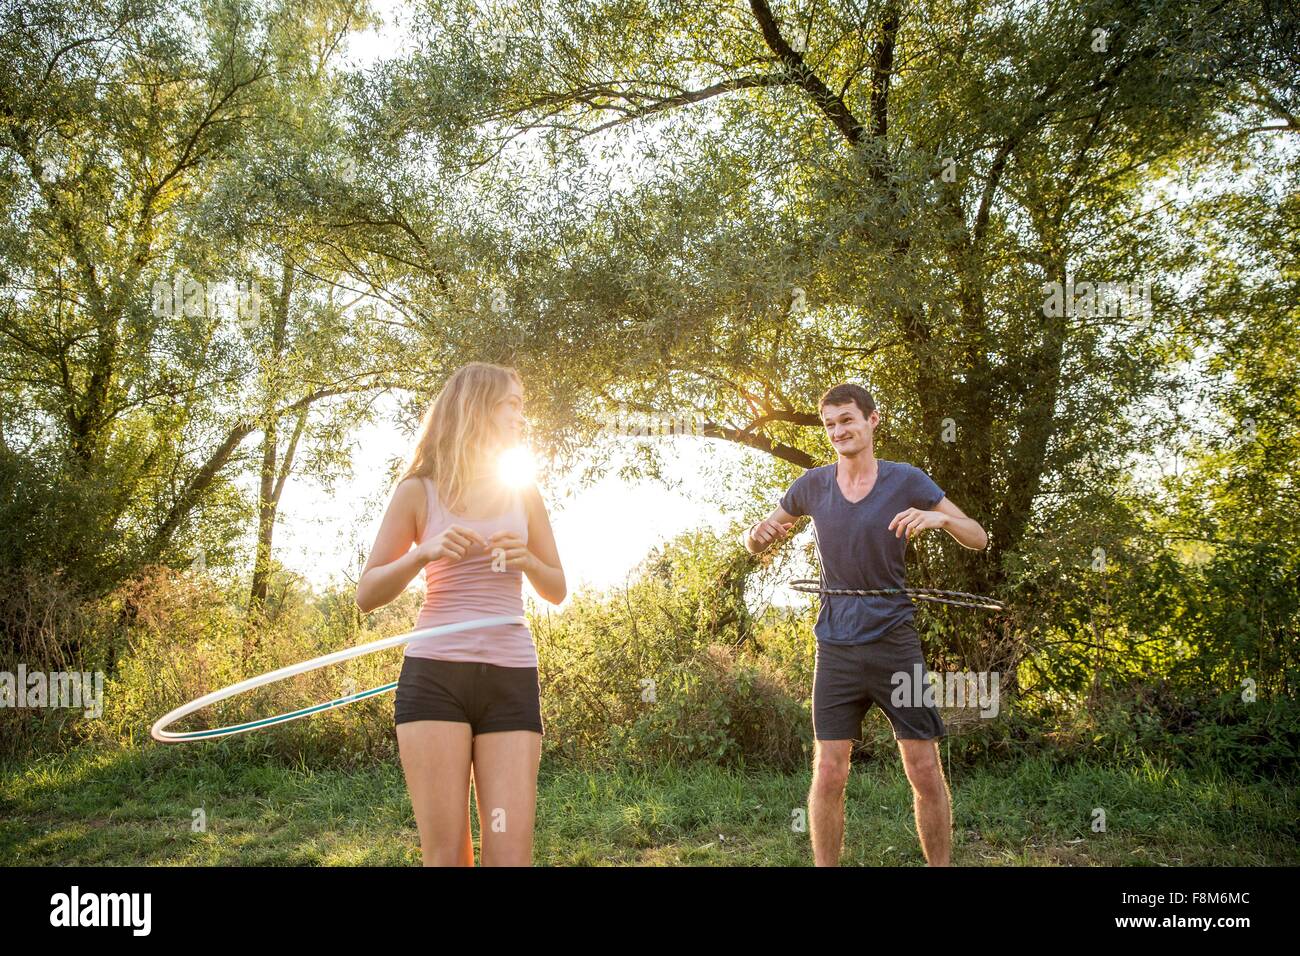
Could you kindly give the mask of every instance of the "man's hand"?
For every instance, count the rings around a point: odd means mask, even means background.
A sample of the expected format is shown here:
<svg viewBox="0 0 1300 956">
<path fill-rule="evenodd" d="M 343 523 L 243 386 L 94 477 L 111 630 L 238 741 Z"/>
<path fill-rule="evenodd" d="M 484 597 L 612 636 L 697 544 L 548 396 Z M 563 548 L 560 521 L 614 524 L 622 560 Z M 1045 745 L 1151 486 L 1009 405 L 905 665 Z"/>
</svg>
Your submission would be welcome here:
<svg viewBox="0 0 1300 956">
<path fill-rule="evenodd" d="M 792 522 L 780 522 L 769 518 L 758 522 L 751 530 L 751 538 L 758 545 L 760 550 L 764 550 L 774 542 L 785 538 L 793 526 Z"/>
<path fill-rule="evenodd" d="M 912 535 L 926 529 L 944 528 L 948 521 L 948 515 L 938 511 L 924 511 L 919 509 L 911 508 L 897 514 L 889 525 L 889 530 L 895 531 L 896 538 L 906 535 L 909 542 Z"/>
</svg>

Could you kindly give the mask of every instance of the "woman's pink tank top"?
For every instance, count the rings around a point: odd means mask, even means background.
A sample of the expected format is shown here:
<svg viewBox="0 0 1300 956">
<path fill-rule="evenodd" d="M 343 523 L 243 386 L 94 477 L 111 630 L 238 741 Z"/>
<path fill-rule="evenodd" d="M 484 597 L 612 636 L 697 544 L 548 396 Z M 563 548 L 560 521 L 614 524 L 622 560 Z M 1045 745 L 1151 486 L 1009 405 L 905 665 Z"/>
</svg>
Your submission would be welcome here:
<svg viewBox="0 0 1300 956">
<path fill-rule="evenodd" d="M 493 571 L 492 552 L 474 544 L 459 562 L 445 557 L 425 565 L 426 599 L 416 620 L 416 629 L 500 615 L 523 616 L 522 571 L 515 569 Z M 406 644 L 405 656 L 486 663 L 508 667 L 537 667 L 538 660 L 532 635 L 526 625 L 505 624 L 417 639 Z M 421 543 L 454 523 L 475 530 L 486 539 L 497 530 L 511 530 L 527 543 L 527 516 L 521 494 L 517 491 L 511 493 L 511 505 L 502 516 L 480 519 L 462 517 L 446 510 L 439 501 L 433 480 L 422 476 L 428 502 L 428 518 L 419 539 Z"/>
</svg>

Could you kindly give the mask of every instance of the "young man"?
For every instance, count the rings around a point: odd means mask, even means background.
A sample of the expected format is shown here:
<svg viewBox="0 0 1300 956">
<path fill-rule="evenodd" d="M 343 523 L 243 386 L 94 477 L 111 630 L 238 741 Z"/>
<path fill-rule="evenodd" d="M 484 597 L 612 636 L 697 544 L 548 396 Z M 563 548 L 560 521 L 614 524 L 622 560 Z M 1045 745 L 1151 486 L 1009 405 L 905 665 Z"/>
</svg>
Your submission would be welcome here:
<svg viewBox="0 0 1300 956">
<path fill-rule="evenodd" d="M 930 866 L 950 864 L 950 796 L 940 762 L 937 739 L 947 732 L 935 706 L 911 706 L 925 688 L 904 695 L 906 707 L 892 702 L 898 674 L 912 682 L 915 664 L 926 670 L 919 637 L 912 624 L 914 605 L 905 594 L 866 596 L 823 596 L 815 630 L 817 645 L 813 695 L 815 749 L 813 779 L 809 799 L 812 843 L 817 866 L 838 865 L 843 843 L 845 789 L 853 740 L 859 738 L 863 718 L 874 702 L 890 720 L 914 794 L 914 810 L 921 847 Z M 811 514 L 825 586 L 855 589 L 905 588 L 904 553 L 913 534 L 940 527 L 966 548 L 983 549 L 989 541 L 983 528 L 946 498 L 942 489 L 922 470 L 909 464 L 875 458 L 872 439 L 880 417 L 871 395 L 859 385 L 843 384 L 830 389 L 820 400 L 821 418 L 838 457 L 835 463 L 809 469 L 793 483 L 771 515 L 746 531 L 745 546 L 755 554 L 787 536 L 796 517 Z"/>
</svg>

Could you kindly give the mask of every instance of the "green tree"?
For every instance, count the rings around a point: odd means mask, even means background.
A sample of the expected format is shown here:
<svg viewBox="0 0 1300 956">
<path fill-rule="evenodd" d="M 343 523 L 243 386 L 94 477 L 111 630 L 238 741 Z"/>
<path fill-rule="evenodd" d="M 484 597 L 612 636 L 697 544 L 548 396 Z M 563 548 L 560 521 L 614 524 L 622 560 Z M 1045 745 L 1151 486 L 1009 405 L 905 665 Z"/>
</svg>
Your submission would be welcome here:
<svg viewBox="0 0 1300 956">
<path fill-rule="evenodd" d="M 746 3 L 475 4 L 424 2 L 419 51 L 385 75 L 382 95 L 394 130 L 422 132 L 453 148 L 452 158 L 491 186 L 502 234 L 448 296 L 438 324 L 477 336 L 495 326 L 499 355 L 525 368 L 544 394 L 539 404 L 559 448 L 595 434 L 617 403 L 666 415 L 701 415 L 705 434 L 741 443 L 801 468 L 829 458 L 813 405 L 822 388 L 845 378 L 865 379 L 886 409 L 880 454 L 918 463 L 991 532 L 989 553 L 923 544 L 923 580 L 1034 602 L 1042 587 L 1007 558 L 1069 527 L 1090 533 L 1086 516 L 1100 506 L 1119 514 L 1129 459 L 1169 435 L 1196 329 L 1182 320 L 1182 281 L 1197 268 L 1194 241 L 1177 233 L 1169 205 L 1150 201 L 1158 183 L 1180 168 L 1203 169 L 1253 135 L 1275 135 L 1261 117 L 1291 102 L 1278 64 L 1276 16 L 1252 4 L 1098 2 L 830 5 Z M 1051 289 L 1086 282 L 1152 290 L 1150 312 L 1079 285 L 1081 305 L 1053 310 Z M 1064 543 L 1074 564 L 1085 564 L 1096 542 L 1085 532 Z M 518 160 L 520 142 L 535 143 L 550 162 L 538 170 Z M 997 622 L 981 617 L 976 647 L 1000 647 Z M 1164 413 L 1142 418 L 1137 409 L 1151 401 Z"/>
</svg>

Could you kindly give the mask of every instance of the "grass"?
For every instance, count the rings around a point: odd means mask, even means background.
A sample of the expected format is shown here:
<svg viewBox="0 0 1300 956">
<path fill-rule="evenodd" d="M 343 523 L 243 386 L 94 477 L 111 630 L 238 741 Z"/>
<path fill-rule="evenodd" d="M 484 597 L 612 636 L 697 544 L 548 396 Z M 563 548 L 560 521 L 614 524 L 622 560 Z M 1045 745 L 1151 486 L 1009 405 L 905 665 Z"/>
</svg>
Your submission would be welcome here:
<svg viewBox="0 0 1300 956">
<path fill-rule="evenodd" d="M 400 765 L 386 764 L 352 772 L 286 766 L 189 746 L 110 750 L 87 746 L 30 762 L 0 766 L 0 865 L 419 865 L 419 842 Z M 1006 766 L 949 772 L 955 810 L 953 863 L 971 865 L 1296 865 L 1300 860 L 1296 791 L 1288 782 L 1237 781 L 1218 771 L 1194 774 L 1147 762 L 1135 766 L 1061 765 L 1040 758 Z M 806 802 L 809 773 L 740 772 L 703 764 L 642 774 L 628 769 L 598 772 L 544 763 L 540 784 L 534 861 L 540 865 L 801 866 L 812 862 L 807 832 L 797 830 Z M 924 865 L 912 818 L 911 794 L 899 762 L 855 764 L 846 800 L 845 865 Z M 1097 809 L 1104 811 L 1105 832 L 1092 830 Z"/>
</svg>

